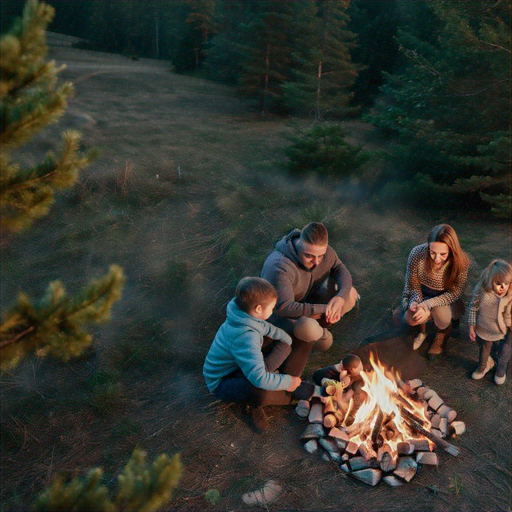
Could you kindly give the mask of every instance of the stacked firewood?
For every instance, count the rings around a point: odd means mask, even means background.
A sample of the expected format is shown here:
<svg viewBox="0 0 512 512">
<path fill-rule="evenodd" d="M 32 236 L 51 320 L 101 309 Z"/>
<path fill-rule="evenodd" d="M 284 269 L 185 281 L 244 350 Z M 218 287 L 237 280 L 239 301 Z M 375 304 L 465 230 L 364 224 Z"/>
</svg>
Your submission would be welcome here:
<svg viewBox="0 0 512 512">
<path fill-rule="evenodd" d="M 399 486 L 411 480 L 417 472 L 419 465 L 438 465 L 438 457 L 434 450 L 438 447 L 457 457 L 460 451 L 446 440 L 464 432 L 466 427 L 462 421 L 456 421 L 457 413 L 445 404 L 437 394 L 417 379 L 404 382 L 397 382 L 404 394 L 397 393 L 391 397 L 396 402 L 411 438 L 398 442 L 400 434 L 394 423 L 396 419 L 393 414 L 389 415 L 385 414 L 379 409 L 370 431 L 363 432 L 354 424 L 347 426 L 343 420 L 333 423 L 332 401 L 315 398 L 312 402 L 308 418 L 309 424 L 301 436 L 305 450 L 311 453 L 320 452 L 323 460 L 337 462 L 343 472 L 373 487 L 383 480 L 390 486 Z M 429 421 L 421 418 L 414 412 L 418 405 L 422 406 Z"/>
</svg>

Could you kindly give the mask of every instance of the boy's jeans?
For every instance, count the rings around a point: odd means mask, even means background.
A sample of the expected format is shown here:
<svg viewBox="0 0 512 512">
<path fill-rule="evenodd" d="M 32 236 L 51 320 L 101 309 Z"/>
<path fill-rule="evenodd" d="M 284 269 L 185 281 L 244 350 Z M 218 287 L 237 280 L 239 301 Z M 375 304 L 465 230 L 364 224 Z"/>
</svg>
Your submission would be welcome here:
<svg viewBox="0 0 512 512">
<path fill-rule="evenodd" d="M 276 405 L 287 405 L 294 399 L 307 399 L 313 394 L 313 384 L 303 382 L 295 392 L 266 390 L 257 388 L 251 384 L 239 368 L 224 378 L 214 392 L 217 397 L 226 402 L 240 402 L 255 406 Z M 286 344 L 265 338 L 262 349 L 267 371 L 273 372 L 279 369 L 279 372 L 300 377 L 310 354 L 313 344 L 294 340 L 292 349 Z"/>
</svg>

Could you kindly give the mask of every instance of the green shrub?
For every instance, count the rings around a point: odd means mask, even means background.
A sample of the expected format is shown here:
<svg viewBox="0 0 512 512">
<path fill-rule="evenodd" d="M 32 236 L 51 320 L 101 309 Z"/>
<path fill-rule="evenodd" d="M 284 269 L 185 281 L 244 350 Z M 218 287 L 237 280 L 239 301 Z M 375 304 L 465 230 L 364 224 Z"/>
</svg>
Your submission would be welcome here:
<svg viewBox="0 0 512 512">
<path fill-rule="evenodd" d="M 340 177 L 354 175 L 367 160 L 368 156 L 359 147 L 355 147 L 345 141 L 346 132 L 338 124 L 320 124 L 297 136 L 289 137 L 293 144 L 284 150 L 285 154 L 289 160 L 285 167 L 291 172 L 312 172 Z"/>
</svg>

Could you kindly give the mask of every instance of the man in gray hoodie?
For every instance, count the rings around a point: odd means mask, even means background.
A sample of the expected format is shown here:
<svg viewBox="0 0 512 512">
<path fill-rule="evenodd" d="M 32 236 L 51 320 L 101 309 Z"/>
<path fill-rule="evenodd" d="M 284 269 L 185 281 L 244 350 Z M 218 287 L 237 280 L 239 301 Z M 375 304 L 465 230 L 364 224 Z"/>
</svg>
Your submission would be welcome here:
<svg viewBox="0 0 512 512">
<path fill-rule="evenodd" d="M 269 318 L 270 322 L 286 331 L 297 340 L 314 345 L 316 350 L 327 351 L 333 343 L 332 335 L 328 329 L 353 308 L 358 299 L 358 293 L 352 285 L 352 276 L 332 247 L 328 245 L 328 231 L 322 223 L 311 222 L 301 230 L 295 229 L 278 241 L 274 251 L 267 257 L 260 275 L 277 289 L 278 298 L 274 314 Z"/>
</svg>

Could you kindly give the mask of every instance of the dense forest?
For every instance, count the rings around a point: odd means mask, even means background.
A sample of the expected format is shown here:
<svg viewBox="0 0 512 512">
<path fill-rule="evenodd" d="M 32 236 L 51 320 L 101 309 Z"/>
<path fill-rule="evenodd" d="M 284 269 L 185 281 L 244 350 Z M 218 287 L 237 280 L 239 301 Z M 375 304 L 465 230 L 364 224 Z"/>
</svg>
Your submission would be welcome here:
<svg viewBox="0 0 512 512">
<path fill-rule="evenodd" d="M 323 122 L 359 117 L 382 129 L 382 134 L 392 142 L 385 158 L 387 162 L 368 186 L 377 186 L 385 202 L 406 197 L 416 203 L 420 194 L 424 203 L 435 206 L 449 203 L 453 207 L 484 208 L 505 219 L 510 215 L 510 2 L 503 0 L 452 1 L 448 0 L 405 1 L 393 0 L 359 0 L 241 1 L 233 0 L 133 1 L 95 0 L 88 1 L 52 0 L 56 16 L 49 30 L 83 38 L 83 48 L 119 53 L 135 59 L 145 57 L 169 60 L 177 73 L 190 73 L 232 85 L 254 110 L 264 115 L 297 116 Z M 24 1 L 2 1 L 2 31 L 21 12 Z"/>
</svg>

